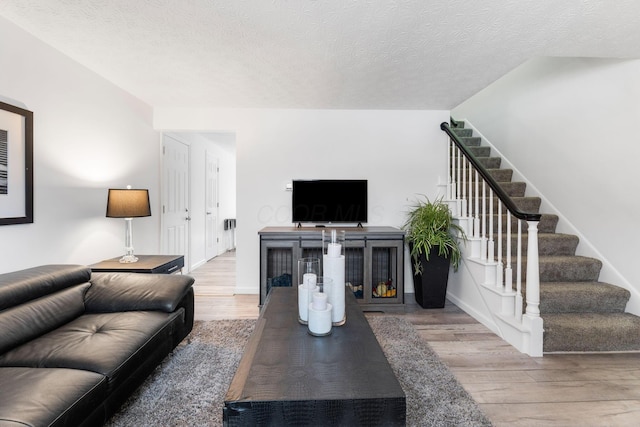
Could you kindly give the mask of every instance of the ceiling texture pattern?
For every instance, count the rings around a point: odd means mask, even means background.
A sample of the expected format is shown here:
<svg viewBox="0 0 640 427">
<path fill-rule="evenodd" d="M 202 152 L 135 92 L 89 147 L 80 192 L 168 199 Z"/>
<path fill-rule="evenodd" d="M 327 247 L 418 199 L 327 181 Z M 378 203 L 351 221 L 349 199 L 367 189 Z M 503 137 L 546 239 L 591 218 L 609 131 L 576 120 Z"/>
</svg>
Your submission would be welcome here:
<svg viewBox="0 0 640 427">
<path fill-rule="evenodd" d="M 230 108 L 399 109 L 451 109 L 525 61 L 536 56 L 640 58 L 640 2 L 633 0 L 448 0 L 1 0 L 0 15 L 154 107 Z"/>
</svg>

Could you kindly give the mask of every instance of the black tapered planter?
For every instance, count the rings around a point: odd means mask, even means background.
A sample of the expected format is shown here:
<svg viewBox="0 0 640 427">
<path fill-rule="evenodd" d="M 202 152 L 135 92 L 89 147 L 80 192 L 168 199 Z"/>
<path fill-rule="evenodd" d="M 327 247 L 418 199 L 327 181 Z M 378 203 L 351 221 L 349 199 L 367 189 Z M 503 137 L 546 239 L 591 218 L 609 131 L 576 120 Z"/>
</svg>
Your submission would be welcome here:
<svg viewBox="0 0 640 427">
<path fill-rule="evenodd" d="M 429 256 L 428 262 L 424 254 L 420 254 L 420 261 L 422 264 L 422 274 L 416 274 L 413 259 L 411 264 L 414 277 L 415 298 L 417 303 L 423 308 L 443 308 L 445 304 L 447 287 L 450 268 L 450 259 L 438 255 L 438 247 L 433 247 Z"/>
</svg>

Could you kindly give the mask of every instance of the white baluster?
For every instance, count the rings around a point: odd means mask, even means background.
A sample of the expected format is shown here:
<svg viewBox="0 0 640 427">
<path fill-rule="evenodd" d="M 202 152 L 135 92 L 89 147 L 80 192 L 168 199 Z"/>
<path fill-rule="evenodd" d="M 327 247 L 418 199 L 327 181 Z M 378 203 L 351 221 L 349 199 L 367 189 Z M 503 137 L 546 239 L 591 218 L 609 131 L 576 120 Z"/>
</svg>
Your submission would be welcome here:
<svg viewBox="0 0 640 427">
<path fill-rule="evenodd" d="M 488 254 L 488 258 L 489 262 L 494 262 L 495 258 L 495 251 L 494 232 L 493 209 L 493 190 L 489 188 L 489 229 Z"/>
<path fill-rule="evenodd" d="M 475 189 L 474 198 L 475 202 L 474 215 L 474 238 L 480 238 L 480 234 L 479 203 L 479 175 L 476 169 L 475 171 Z"/>
<path fill-rule="evenodd" d="M 516 318 L 521 321 L 523 312 L 522 279 L 522 234 L 521 223 L 522 221 L 518 219 L 517 241 L 516 282 L 515 316 Z"/>
<path fill-rule="evenodd" d="M 486 200 L 486 183 L 483 178 L 482 183 L 482 203 L 481 226 L 481 260 L 486 261 L 487 259 L 487 234 L 486 236 L 487 229 L 486 206 L 487 201 Z"/>
<path fill-rule="evenodd" d="M 449 171 L 447 178 L 447 197 L 451 200 L 456 200 L 455 189 L 456 183 L 455 174 L 456 170 L 455 163 L 455 145 L 449 137 L 449 148 L 447 151 L 447 167 Z"/>
<path fill-rule="evenodd" d="M 466 159 L 462 159 L 461 172 L 461 179 L 460 183 L 462 196 L 461 199 L 461 216 L 468 218 L 468 206 L 466 192 L 467 187 L 466 182 L 466 166 L 467 162 Z M 467 231 L 468 234 L 468 230 Z"/>
<path fill-rule="evenodd" d="M 497 229 L 498 231 L 498 235 L 497 239 L 498 243 L 497 257 L 496 274 L 496 287 L 499 288 L 503 287 L 504 282 L 503 257 L 503 241 L 502 222 L 503 216 L 502 207 L 502 203 L 500 199 L 498 199 L 497 207 L 498 223 Z"/>
<path fill-rule="evenodd" d="M 468 194 L 469 192 L 468 203 L 469 215 L 468 215 L 470 223 L 471 229 L 472 231 L 473 229 L 473 220 L 472 222 L 473 214 L 473 169 L 471 164 L 469 163 L 469 174 L 468 178 L 469 184 Z M 471 234 L 472 236 L 473 234 L 473 230 Z"/>
<path fill-rule="evenodd" d="M 462 209 L 462 204 L 460 190 L 461 178 L 460 173 L 461 175 L 461 158 L 462 156 L 460 151 L 456 146 L 456 159 L 457 165 L 456 170 L 457 174 L 456 187 L 456 201 L 457 201 L 456 205 L 457 211 L 459 216 L 464 216 L 464 213 Z"/>
<path fill-rule="evenodd" d="M 456 212 L 459 218 L 463 215 L 462 211 L 462 207 L 460 199 L 460 157 L 462 157 L 461 153 L 457 146 L 454 146 L 454 161 L 455 173 L 454 177 L 455 181 L 455 190 L 454 195 L 456 203 Z"/>
<path fill-rule="evenodd" d="M 512 237 L 511 232 L 511 215 L 509 209 L 506 212 L 507 229 L 506 234 L 506 242 L 507 246 L 506 255 L 505 281 L 504 286 L 504 291 L 509 292 L 513 290 L 512 281 L 511 251 L 511 241 Z"/>
</svg>

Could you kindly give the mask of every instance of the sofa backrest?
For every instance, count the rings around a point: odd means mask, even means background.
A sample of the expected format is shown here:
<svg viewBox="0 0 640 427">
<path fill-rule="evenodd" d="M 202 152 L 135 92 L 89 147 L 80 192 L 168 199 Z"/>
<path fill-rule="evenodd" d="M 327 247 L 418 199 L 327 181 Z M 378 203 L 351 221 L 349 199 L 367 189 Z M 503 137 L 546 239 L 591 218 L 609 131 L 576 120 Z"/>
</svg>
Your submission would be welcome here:
<svg viewBox="0 0 640 427">
<path fill-rule="evenodd" d="M 8 308 L 13 307 L 69 287 L 89 282 L 91 275 L 91 269 L 85 266 L 75 265 L 46 265 L 9 273 L 0 274 L 0 312 Z"/>
<path fill-rule="evenodd" d="M 53 330 L 69 322 L 83 314 L 85 310 L 84 301 L 84 296 L 87 290 L 91 285 L 87 283 L 54 293 L 0 312 L 0 350 L 0 354 Z"/>
<path fill-rule="evenodd" d="M 18 346 L 36 337 L 46 333 L 74 319 L 83 314 L 85 310 L 84 299 L 85 294 L 91 285 L 89 281 L 91 273 L 87 267 L 80 266 L 50 265 L 0 275 L 0 332 L 0 354 Z"/>
</svg>

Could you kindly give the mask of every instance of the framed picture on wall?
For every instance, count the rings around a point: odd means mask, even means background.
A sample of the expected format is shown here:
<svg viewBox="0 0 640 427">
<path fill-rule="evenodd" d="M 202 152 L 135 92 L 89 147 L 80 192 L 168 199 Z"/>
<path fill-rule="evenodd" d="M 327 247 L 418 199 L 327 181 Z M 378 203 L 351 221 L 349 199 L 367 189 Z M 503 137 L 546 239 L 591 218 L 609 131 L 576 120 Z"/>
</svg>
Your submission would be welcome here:
<svg viewBox="0 0 640 427">
<path fill-rule="evenodd" d="M 0 101 L 0 225 L 33 223 L 33 113 L 29 111 Z"/>
</svg>

